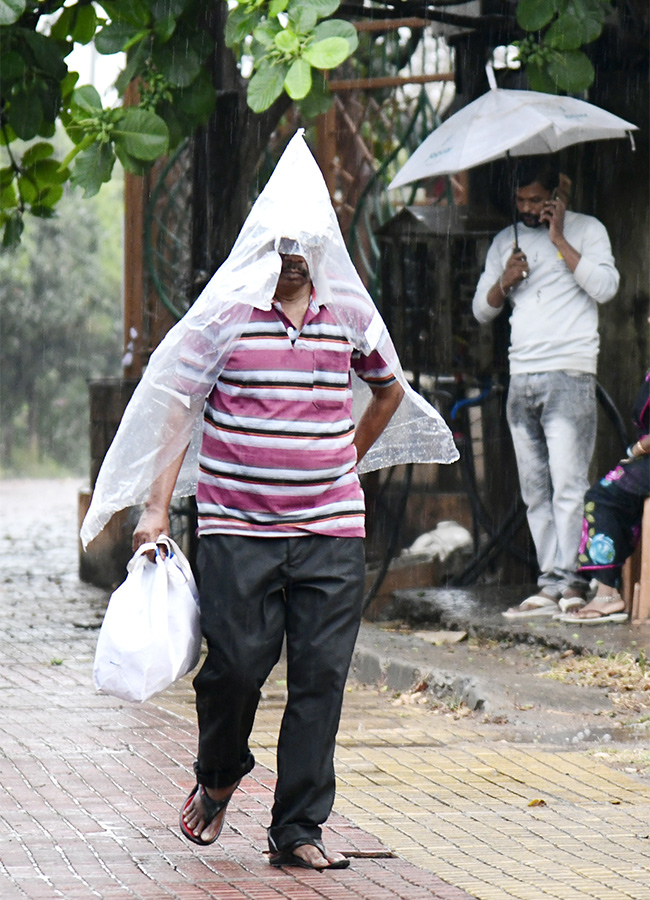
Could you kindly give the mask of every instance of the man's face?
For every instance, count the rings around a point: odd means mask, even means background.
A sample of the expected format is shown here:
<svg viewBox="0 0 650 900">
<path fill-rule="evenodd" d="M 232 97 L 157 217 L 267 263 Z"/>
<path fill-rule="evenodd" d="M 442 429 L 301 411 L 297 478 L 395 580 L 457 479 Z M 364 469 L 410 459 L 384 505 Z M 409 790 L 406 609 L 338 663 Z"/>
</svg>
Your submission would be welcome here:
<svg viewBox="0 0 650 900">
<path fill-rule="evenodd" d="M 310 281 L 309 269 L 306 261 L 302 256 L 293 254 L 286 254 L 280 253 L 282 264 L 279 279 L 283 284 L 295 287 L 303 286 Z"/>
<path fill-rule="evenodd" d="M 545 202 L 549 200 L 552 193 L 536 181 L 531 184 L 517 189 L 516 198 L 516 205 L 519 220 L 525 225 L 532 228 L 537 228 L 540 224 L 540 216 Z"/>
</svg>

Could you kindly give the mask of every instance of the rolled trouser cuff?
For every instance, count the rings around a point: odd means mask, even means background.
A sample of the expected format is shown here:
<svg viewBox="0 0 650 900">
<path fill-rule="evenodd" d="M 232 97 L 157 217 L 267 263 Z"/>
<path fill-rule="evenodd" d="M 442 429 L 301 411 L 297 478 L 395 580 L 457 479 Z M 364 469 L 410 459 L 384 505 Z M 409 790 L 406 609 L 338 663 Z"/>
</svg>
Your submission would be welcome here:
<svg viewBox="0 0 650 900">
<path fill-rule="evenodd" d="M 254 768 L 255 762 L 253 754 L 249 752 L 239 767 L 217 772 L 203 772 L 200 767 L 199 761 L 195 760 L 193 767 L 197 782 L 207 788 L 213 789 L 217 789 L 230 786 L 236 783 L 240 780 Z"/>
</svg>

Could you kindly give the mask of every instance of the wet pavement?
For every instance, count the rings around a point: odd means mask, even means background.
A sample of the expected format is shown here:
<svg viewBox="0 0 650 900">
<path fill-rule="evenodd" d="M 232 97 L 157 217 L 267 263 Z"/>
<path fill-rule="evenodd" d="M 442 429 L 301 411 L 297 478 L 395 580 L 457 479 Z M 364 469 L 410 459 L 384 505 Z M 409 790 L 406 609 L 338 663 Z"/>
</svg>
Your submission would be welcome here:
<svg viewBox="0 0 650 900">
<path fill-rule="evenodd" d="M 129 704 L 96 694 L 92 685 L 92 657 L 108 593 L 78 582 L 76 523 L 77 481 L 0 481 L 0 703 L 0 897 L 4 900 L 85 900 L 95 898 L 262 900 L 338 898 L 466 900 L 650 900 L 650 758 L 643 724 L 650 715 L 642 684 L 627 692 L 596 684 L 588 687 L 546 679 L 551 663 L 589 649 L 602 654 L 641 654 L 648 645 L 646 631 L 622 626 L 572 638 L 549 623 L 519 623 L 503 632 L 497 604 L 510 599 L 421 591 L 389 624 L 364 624 L 355 655 L 354 675 L 349 683 L 337 751 L 338 794 L 334 813 L 325 830 L 326 844 L 351 856 L 349 870 L 322 873 L 271 869 L 264 854 L 274 778 L 274 749 L 285 692 L 282 666 L 273 673 L 265 689 L 251 745 L 259 763 L 232 800 L 222 838 L 208 849 L 188 844 L 178 832 L 178 810 L 193 783 L 191 765 L 197 740 L 190 678 L 144 704 Z M 471 632 L 469 638 L 452 645 L 431 642 L 434 630 Z"/>
</svg>

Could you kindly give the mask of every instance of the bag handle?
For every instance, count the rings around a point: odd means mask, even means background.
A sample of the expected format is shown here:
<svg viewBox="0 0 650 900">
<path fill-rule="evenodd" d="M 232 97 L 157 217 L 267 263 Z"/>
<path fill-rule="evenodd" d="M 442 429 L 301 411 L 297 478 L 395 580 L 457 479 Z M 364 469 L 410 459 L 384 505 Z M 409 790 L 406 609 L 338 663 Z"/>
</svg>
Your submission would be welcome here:
<svg viewBox="0 0 650 900">
<path fill-rule="evenodd" d="M 127 572 L 131 573 L 140 562 L 143 556 L 153 551 L 160 559 L 173 558 L 175 563 L 185 577 L 189 584 L 196 590 L 194 576 L 190 564 L 178 545 L 170 536 L 164 534 L 160 534 L 155 542 L 147 542 L 140 545 L 127 565 Z M 160 551 L 161 546 L 167 551 L 164 556 Z"/>
<path fill-rule="evenodd" d="M 195 579 L 189 562 L 176 542 L 168 535 L 161 533 L 158 538 L 155 545 L 157 554 L 161 553 L 158 549 L 161 545 L 165 547 L 169 558 L 175 558 L 175 563 L 182 572 L 189 584 L 195 586 Z"/>
<path fill-rule="evenodd" d="M 152 551 L 157 552 L 157 544 L 154 542 L 148 542 L 139 546 L 132 557 L 129 561 L 126 568 L 129 573 L 133 571 L 136 565 L 145 554 Z"/>
</svg>

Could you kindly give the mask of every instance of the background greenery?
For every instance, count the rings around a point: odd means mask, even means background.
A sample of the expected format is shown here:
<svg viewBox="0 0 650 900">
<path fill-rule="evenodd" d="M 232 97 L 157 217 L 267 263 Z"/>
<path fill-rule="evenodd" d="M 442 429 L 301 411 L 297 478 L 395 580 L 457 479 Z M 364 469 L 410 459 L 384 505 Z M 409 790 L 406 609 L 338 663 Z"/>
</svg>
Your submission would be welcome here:
<svg viewBox="0 0 650 900">
<path fill-rule="evenodd" d="M 111 177 L 117 159 L 127 171 L 140 175 L 216 115 L 225 130 L 241 127 L 241 110 L 233 121 L 225 122 L 218 100 L 219 94 L 232 88 L 232 62 L 239 61 L 239 91 L 245 91 L 248 110 L 259 115 L 272 111 L 276 122 L 292 101 L 297 103 L 308 118 L 324 111 L 331 101 L 324 75 L 357 51 L 358 37 L 351 20 L 367 14 L 438 16 L 437 4 L 375 0 L 371 8 L 358 2 L 341 4 L 339 0 L 243 0 L 207 3 L 195 0 L 0 0 L 0 147 L 0 223 L 4 248 L 19 244 L 26 215 L 44 218 L 52 217 L 68 181 L 82 188 L 86 197 L 94 196 Z M 594 81 L 594 69 L 583 48 L 597 40 L 614 8 L 606 0 L 500 0 L 498 15 L 479 18 L 455 17 L 458 24 L 495 27 L 495 40 L 514 42 L 532 89 L 576 93 L 587 89 Z M 94 86 L 78 84 L 80 74 L 68 68 L 67 58 L 76 44 L 92 44 L 101 55 L 124 52 L 126 62 L 115 83 L 121 99 L 131 87 L 129 104 L 105 108 Z M 62 123 L 73 145 L 62 159 L 50 144 L 57 123 Z M 443 21 L 454 20 L 455 15 L 444 11 Z M 20 149 L 24 141 L 36 142 Z"/>
<path fill-rule="evenodd" d="M 122 331 L 121 289 L 122 277 L 122 172 L 116 168 L 112 181 L 95 197 L 82 201 L 79 193 L 66 186 L 54 219 L 28 218 L 20 246 L 0 255 L 0 412 L 0 475 L 87 474 L 89 453 L 88 379 L 121 373 Z"/>
</svg>

